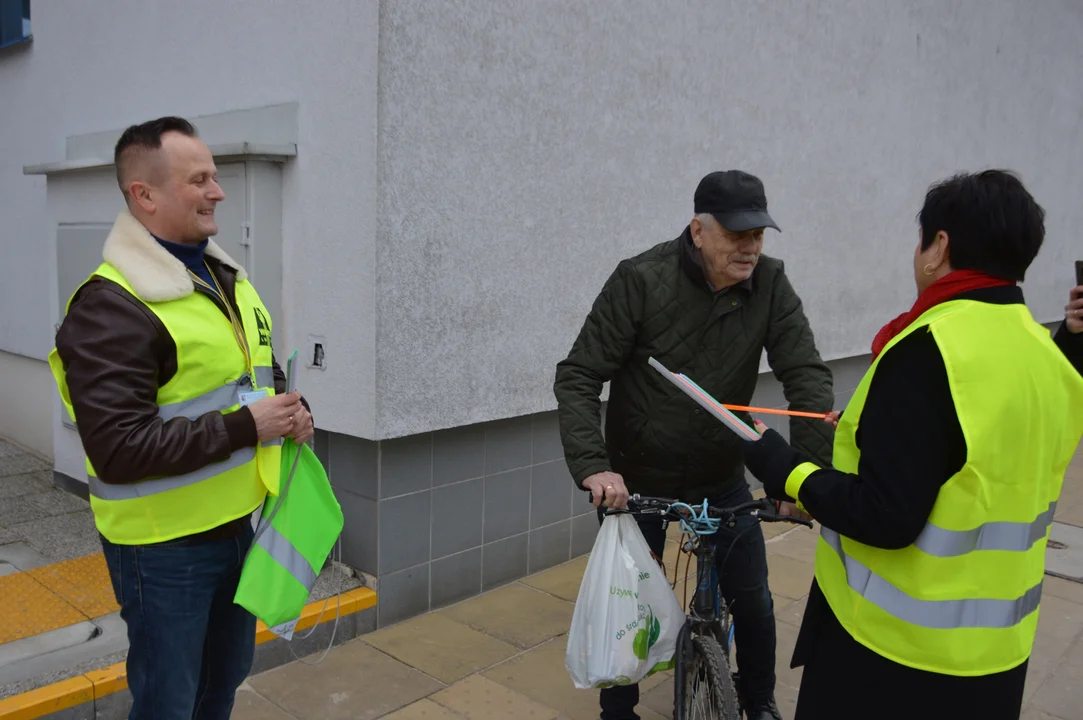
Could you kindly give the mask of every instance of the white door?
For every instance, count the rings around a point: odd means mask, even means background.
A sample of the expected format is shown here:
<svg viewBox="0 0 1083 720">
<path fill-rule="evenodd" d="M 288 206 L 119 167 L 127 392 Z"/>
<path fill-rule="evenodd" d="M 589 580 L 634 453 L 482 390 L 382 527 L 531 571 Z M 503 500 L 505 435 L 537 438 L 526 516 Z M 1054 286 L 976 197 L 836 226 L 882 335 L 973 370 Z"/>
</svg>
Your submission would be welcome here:
<svg viewBox="0 0 1083 720">
<path fill-rule="evenodd" d="M 247 218 L 247 188 L 245 166 L 242 162 L 218 166 L 218 182 L 226 197 L 218 204 L 215 214 L 219 232 L 213 239 L 230 257 L 243 266 L 247 272 L 251 273 L 250 260 L 247 250 L 248 241 L 245 235 Z"/>
</svg>

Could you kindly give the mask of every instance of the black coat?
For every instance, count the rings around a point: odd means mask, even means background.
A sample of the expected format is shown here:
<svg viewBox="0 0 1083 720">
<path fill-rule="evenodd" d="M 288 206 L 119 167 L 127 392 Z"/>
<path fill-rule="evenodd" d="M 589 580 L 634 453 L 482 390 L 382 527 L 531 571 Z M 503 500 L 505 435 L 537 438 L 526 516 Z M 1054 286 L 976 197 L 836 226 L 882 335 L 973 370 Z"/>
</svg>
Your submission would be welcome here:
<svg viewBox="0 0 1083 720">
<path fill-rule="evenodd" d="M 793 409 L 823 413 L 832 409 L 833 397 L 832 374 L 819 355 L 799 297 L 788 280 L 781 261 L 762 254 L 750 280 L 718 292 L 710 288 L 694 252 L 690 232 L 619 263 L 595 301 L 569 353 L 557 366 L 554 386 L 565 458 L 577 485 L 594 473 L 611 470 L 622 475 L 629 490 L 647 495 L 678 496 L 691 501 L 719 495 L 744 476 L 740 439 L 647 364 L 652 356 L 673 372 L 683 372 L 721 402 L 747 405 L 755 392 L 763 350 Z M 818 420 L 793 417 L 790 428 L 794 445 L 826 465 L 831 462 L 831 427 Z M 606 381 L 611 381 L 604 438 L 600 420 L 600 395 Z"/>
</svg>

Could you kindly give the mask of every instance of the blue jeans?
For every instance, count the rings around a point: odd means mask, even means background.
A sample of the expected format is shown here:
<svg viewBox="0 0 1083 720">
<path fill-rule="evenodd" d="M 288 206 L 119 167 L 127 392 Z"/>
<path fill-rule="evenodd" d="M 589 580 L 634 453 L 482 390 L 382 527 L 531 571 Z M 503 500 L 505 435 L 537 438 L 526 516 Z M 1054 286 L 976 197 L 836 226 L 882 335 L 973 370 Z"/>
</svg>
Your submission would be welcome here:
<svg viewBox="0 0 1083 720">
<path fill-rule="evenodd" d="M 716 565 L 720 570 L 719 588 L 731 610 L 734 624 L 737 664 L 740 669 L 741 694 L 753 707 L 774 697 L 775 679 L 776 632 L 773 603 L 768 584 L 768 570 L 763 533 L 758 520 L 748 515 L 737 517 L 734 528 L 722 526 L 715 535 L 716 545 Z M 600 691 L 601 720 L 639 720 L 634 710 L 640 699 L 638 684 L 607 688 Z M 660 518 L 639 517 L 637 521 L 648 545 L 660 559 L 663 554 L 666 536 Z M 753 500 L 747 481 L 739 483 L 719 497 L 710 499 L 710 504 L 729 507 Z M 695 576 L 689 579 L 692 592 L 695 588 Z M 701 503 L 701 498 L 685 500 L 691 503 Z"/>
<path fill-rule="evenodd" d="M 233 601 L 242 564 L 253 535 L 250 523 L 245 523 L 241 536 L 224 539 L 183 539 L 150 545 L 117 545 L 101 539 L 116 598 L 128 631 L 127 679 L 134 703 L 128 720 L 228 720 L 231 714 L 236 690 L 249 674 L 254 656 L 256 618 Z"/>
</svg>

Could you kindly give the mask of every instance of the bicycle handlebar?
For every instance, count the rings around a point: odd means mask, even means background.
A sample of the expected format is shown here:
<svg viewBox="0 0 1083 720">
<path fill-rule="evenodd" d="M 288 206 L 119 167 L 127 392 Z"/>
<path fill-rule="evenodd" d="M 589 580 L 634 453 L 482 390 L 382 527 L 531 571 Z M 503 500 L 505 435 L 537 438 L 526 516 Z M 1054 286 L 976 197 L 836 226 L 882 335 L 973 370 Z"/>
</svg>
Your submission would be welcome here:
<svg viewBox="0 0 1083 720">
<path fill-rule="evenodd" d="M 779 515 L 774 500 L 766 497 L 730 507 L 707 506 L 706 515 L 712 518 L 731 518 L 746 514 L 751 515 L 765 522 L 788 522 L 813 527 L 811 521 L 787 515 Z M 702 513 L 704 503 L 693 505 L 676 499 L 635 495 L 629 496 L 629 509 L 606 509 L 605 514 L 657 515 L 675 520 L 679 520 L 686 516 L 681 514 L 682 506 L 689 505 Z"/>
</svg>

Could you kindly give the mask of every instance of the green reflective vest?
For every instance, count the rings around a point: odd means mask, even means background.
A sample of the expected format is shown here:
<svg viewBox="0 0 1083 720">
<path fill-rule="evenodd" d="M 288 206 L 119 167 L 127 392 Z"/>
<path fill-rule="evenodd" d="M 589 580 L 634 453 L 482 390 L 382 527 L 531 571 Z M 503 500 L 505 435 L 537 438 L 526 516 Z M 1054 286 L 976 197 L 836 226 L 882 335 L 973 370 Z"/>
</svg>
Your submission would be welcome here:
<svg viewBox="0 0 1083 720">
<path fill-rule="evenodd" d="M 867 392 L 880 360 L 905 336 L 927 325 L 942 354 L 957 414 L 967 446 L 967 462 L 942 486 L 925 528 L 913 544 L 897 551 L 867 546 L 823 526 L 816 550 L 815 577 L 836 617 L 854 639 L 884 657 L 912 668 L 958 676 L 988 675 L 1014 668 L 1029 657 L 1035 636 L 1045 563 L 1046 541 L 1065 472 L 1083 435 L 1083 380 L 1023 305 L 996 305 L 956 299 L 930 309 L 888 344 L 863 378 L 837 427 L 833 464 L 839 471 L 857 474 L 860 455 L 856 437 Z M 803 480 L 818 468 L 807 464 L 796 469 L 787 480 L 787 493 L 796 498 Z"/>
<path fill-rule="evenodd" d="M 267 498 L 253 542 L 246 556 L 234 600 L 278 634 L 282 635 L 283 625 L 297 619 L 301 614 L 317 579 L 343 528 L 344 516 L 322 465 L 308 445 L 300 445 L 288 438 L 282 446 L 281 461 L 282 490 L 280 496 Z M 290 624 L 285 636 L 293 631 Z"/>
<path fill-rule="evenodd" d="M 194 420 L 209 412 L 230 413 L 241 407 L 241 394 L 256 389 L 275 395 L 271 343 L 260 341 L 260 333 L 270 333 L 270 315 L 250 282 L 238 279 L 235 295 L 251 360 L 250 366 L 231 322 L 211 299 L 198 292 L 166 302 L 143 302 L 124 277 L 110 264 L 104 263 L 92 274 L 116 282 L 157 316 L 176 344 L 177 373 L 157 391 L 158 416 L 163 423 L 179 417 Z M 278 494 L 281 446 L 281 439 L 237 450 L 227 459 L 178 476 L 148 478 L 131 484 L 111 484 L 101 481 L 88 458 L 86 464 L 91 505 L 98 530 L 109 541 L 118 544 L 140 544 L 160 542 L 204 531 L 253 512 L 269 493 Z M 66 382 L 63 364 L 54 348 L 48 358 L 67 415 L 77 422 Z"/>
</svg>

